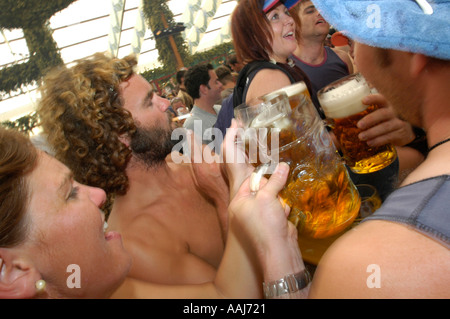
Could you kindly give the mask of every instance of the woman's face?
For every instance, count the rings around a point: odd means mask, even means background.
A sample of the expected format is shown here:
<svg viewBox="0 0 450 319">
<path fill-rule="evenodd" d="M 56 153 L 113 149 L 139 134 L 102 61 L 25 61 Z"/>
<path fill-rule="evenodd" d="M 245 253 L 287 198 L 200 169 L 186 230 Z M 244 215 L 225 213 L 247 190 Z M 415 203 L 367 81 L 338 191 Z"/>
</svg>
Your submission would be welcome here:
<svg viewBox="0 0 450 319">
<path fill-rule="evenodd" d="M 287 58 L 294 52 L 297 46 L 297 42 L 295 36 L 295 25 L 294 21 L 286 7 L 282 4 L 279 4 L 267 13 L 266 16 L 269 21 L 272 28 L 272 48 L 273 52 L 270 57 L 276 61 L 282 63 L 286 63 Z"/>
<path fill-rule="evenodd" d="M 117 232 L 104 232 L 104 215 L 99 208 L 104 202 L 106 197 L 103 190 L 82 185 L 74 181 L 70 170 L 60 162 L 43 152 L 40 152 L 38 166 L 29 176 L 28 180 L 31 197 L 29 207 L 30 240 L 26 244 L 34 264 L 47 284 L 46 290 L 52 297 L 82 297 L 99 298 L 106 297 L 114 291 L 122 281 L 128 272 L 131 264 L 130 257 L 123 247 L 121 237 Z M 80 288 L 74 287 L 77 282 L 81 283 Z"/>
</svg>

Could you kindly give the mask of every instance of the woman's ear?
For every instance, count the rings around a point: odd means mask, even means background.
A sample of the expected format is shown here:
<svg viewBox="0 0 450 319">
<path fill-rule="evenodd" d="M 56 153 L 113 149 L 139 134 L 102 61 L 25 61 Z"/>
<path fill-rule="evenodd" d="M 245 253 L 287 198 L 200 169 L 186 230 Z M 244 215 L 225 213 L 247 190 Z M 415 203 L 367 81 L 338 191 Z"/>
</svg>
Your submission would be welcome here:
<svg viewBox="0 0 450 319">
<path fill-rule="evenodd" d="M 33 265 L 26 260 L 26 258 L 21 258 L 18 254 L 18 252 L 13 249 L 7 248 L 0 248 L 0 299 L 27 299 L 35 297 L 38 292 L 36 288 L 36 282 L 41 279 L 39 272 L 35 269 Z"/>
</svg>

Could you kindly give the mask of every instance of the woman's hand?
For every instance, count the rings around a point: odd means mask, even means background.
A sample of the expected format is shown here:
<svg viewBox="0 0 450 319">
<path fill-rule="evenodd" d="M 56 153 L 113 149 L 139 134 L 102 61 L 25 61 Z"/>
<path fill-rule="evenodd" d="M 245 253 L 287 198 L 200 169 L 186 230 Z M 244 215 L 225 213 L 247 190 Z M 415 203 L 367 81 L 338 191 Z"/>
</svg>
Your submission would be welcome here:
<svg viewBox="0 0 450 319">
<path fill-rule="evenodd" d="M 227 129 L 227 133 L 224 140 L 221 153 L 223 156 L 223 171 L 228 180 L 230 188 L 230 198 L 233 198 L 246 178 L 248 178 L 254 169 L 249 163 L 248 159 L 245 153 L 244 144 L 241 135 L 243 128 L 237 126 L 237 121 L 233 118 L 230 128 Z"/>
<path fill-rule="evenodd" d="M 289 172 L 289 166 L 285 163 L 280 163 L 269 179 L 263 179 L 257 192 L 252 191 L 250 185 L 250 177 L 244 181 L 230 204 L 229 210 L 230 218 L 234 219 L 241 230 L 256 249 L 261 258 L 267 252 L 270 247 L 274 247 L 278 245 L 286 245 L 293 242 L 297 247 L 297 231 L 294 225 L 288 221 L 287 217 L 289 213 L 288 207 L 284 206 L 278 196 L 278 193 L 284 188 Z"/>
</svg>

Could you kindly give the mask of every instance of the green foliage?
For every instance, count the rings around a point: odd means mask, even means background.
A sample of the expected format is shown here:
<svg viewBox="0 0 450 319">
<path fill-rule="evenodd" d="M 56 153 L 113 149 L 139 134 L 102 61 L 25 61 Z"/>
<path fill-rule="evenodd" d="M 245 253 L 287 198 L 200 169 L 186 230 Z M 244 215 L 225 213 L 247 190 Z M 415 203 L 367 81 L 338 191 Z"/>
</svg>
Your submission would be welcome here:
<svg viewBox="0 0 450 319">
<path fill-rule="evenodd" d="M 0 101 L 2 95 L 10 92 L 19 90 L 22 86 L 22 84 L 31 84 L 38 80 L 40 76 L 40 71 L 37 66 L 36 57 L 32 56 L 27 63 L 22 63 L 13 65 L 4 69 L 0 70 Z"/>
<path fill-rule="evenodd" d="M 53 0 L 49 1 L 35 0 L 0 0 L 0 29 L 7 29 L 22 28 L 29 49 L 30 55 L 28 62 L 15 64 L 0 70 L 0 99 L 5 95 L 18 90 L 26 85 L 35 84 L 49 68 L 63 63 L 47 23 L 51 16 L 67 7 L 77 0 Z M 174 34 L 173 38 L 184 65 L 188 67 L 205 62 L 210 62 L 216 66 L 221 63 L 220 56 L 224 60 L 226 56 L 233 48 L 232 43 L 225 43 L 215 47 L 210 50 L 190 55 L 186 43 L 181 34 Z M 177 69 L 176 59 L 168 38 L 161 38 L 156 41 L 156 47 L 159 53 L 159 62 L 164 66 L 143 72 L 142 75 L 149 81 L 155 81 L 172 76 L 176 73 Z M 165 29 L 162 18 L 164 16 L 169 26 L 175 24 L 173 14 L 168 7 L 165 0 L 144 0 L 144 13 L 151 30 Z M 23 132 L 30 132 L 37 124 L 36 114 L 32 113 L 13 122 L 9 121 L 0 124 Z"/>
<path fill-rule="evenodd" d="M 165 29 L 163 21 L 163 16 L 169 26 L 175 24 L 173 14 L 170 10 L 165 0 L 144 0 L 143 7 L 145 17 L 149 26 L 152 31 Z M 156 48 L 159 53 L 158 61 L 160 62 L 169 73 L 177 70 L 176 58 L 171 46 L 169 37 L 156 39 Z M 179 53 L 184 64 L 188 64 L 190 60 L 190 57 L 184 40 L 181 34 L 174 34 L 172 36 L 177 47 Z M 155 74 L 160 73 L 155 71 Z"/>
<path fill-rule="evenodd" d="M 17 130 L 17 131 L 29 134 L 38 124 L 37 114 L 38 113 L 34 112 L 33 113 L 22 117 L 14 121 L 7 121 L 0 123 L 0 125 L 4 126 L 5 127 Z"/>
<path fill-rule="evenodd" d="M 176 73 L 177 69 L 176 58 L 169 41 L 169 37 L 156 39 L 156 48 L 159 54 L 158 61 L 164 66 L 142 72 L 142 76 L 149 81 L 157 81 L 162 78 L 166 78 Z M 184 65 L 187 67 L 208 61 L 209 62 L 234 48 L 231 43 L 222 44 L 208 51 L 190 55 L 187 45 L 181 34 L 174 34 L 173 38 Z M 144 0 L 144 14 L 151 31 L 165 29 L 162 18 L 164 16 L 169 26 L 174 24 L 173 14 L 168 7 L 165 0 Z"/>
<path fill-rule="evenodd" d="M 218 63 L 213 62 L 213 60 L 219 57 L 225 57 L 233 51 L 234 49 L 232 42 L 226 42 L 228 43 L 223 43 L 214 47 L 209 50 L 201 52 L 195 53 L 192 57 L 192 61 L 190 65 L 192 66 L 201 63 L 206 62 L 210 62 L 214 65 L 217 66 Z"/>
<path fill-rule="evenodd" d="M 47 24 L 50 17 L 68 6 L 76 0 L 55 0 L 51 1 L 29 0 L 2 0 L 0 3 L 0 29 L 23 29 L 25 39 L 30 53 L 30 57 L 28 62 L 14 64 L 0 70 L 0 96 L 8 94 L 19 89 L 24 85 L 35 84 L 48 69 L 52 67 L 63 63 L 50 30 Z"/>
<path fill-rule="evenodd" d="M 194 55 L 190 56 L 190 63 L 184 65 L 187 67 L 193 66 L 197 64 L 208 62 L 212 64 L 216 67 L 224 62 L 228 54 L 230 54 L 234 49 L 232 42 L 228 42 L 216 46 L 207 51 L 195 53 Z M 158 81 L 162 78 L 166 78 L 175 74 L 177 72 L 171 68 L 161 67 L 157 68 L 143 72 L 141 75 L 149 81 Z"/>
<path fill-rule="evenodd" d="M 0 0 L 0 27 L 8 29 L 24 28 L 30 28 L 42 25 L 56 13 L 64 9 L 77 0 L 53 0 L 49 1 L 35 0 Z"/>
</svg>

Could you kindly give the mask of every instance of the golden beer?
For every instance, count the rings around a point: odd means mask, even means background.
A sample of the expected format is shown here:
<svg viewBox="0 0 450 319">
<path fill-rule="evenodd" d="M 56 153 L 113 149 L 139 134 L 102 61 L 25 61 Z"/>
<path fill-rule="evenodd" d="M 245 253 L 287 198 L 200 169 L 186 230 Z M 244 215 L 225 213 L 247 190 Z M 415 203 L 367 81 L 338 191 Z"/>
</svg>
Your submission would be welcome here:
<svg viewBox="0 0 450 319">
<path fill-rule="evenodd" d="M 250 162 L 257 167 L 262 163 L 270 163 L 285 162 L 289 164 L 290 170 L 286 185 L 279 195 L 291 209 L 289 219 L 295 224 L 302 235 L 314 238 L 325 238 L 341 232 L 351 224 L 358 214 L 360 205 L 360 199 L 354 185 L 351 181 L 347 171 L 336 151 L 330 137 L 310 100 L 303 96 L 298 102 L 294 109 L 284 112 L 274 108 L 260 109 L 260 113 L 250 122 L 246 145 L 246 151 L 250 158 L 257 159 Z M 256 152 L 258 156 L 250 156 Z M 258 146 L 254 148 L 255 140 Z"/>
<path fill-rule="evenodd" d="M 322 153 L 316 154 L 311 153 L 300 139 L 281 149 L 279 156 L 281 161 L 289 163 L 290 171 L 285 188 L 280 192 L 280 196 L 291 209 L 289 218 L 297 227 L 300 234 L 314 238 L 325 238 L 339 233 L 352 224 L 358 214 L 360 206 L 360 199 L 345 167 L 339 159 Z"/>
<path fill-rule="evenodd" d="M 393 145 L 389 144 L 377 147 L 370 147 L 365 141 L 361 141 L 358 136 L 361 131 L 356 125 L 358 121 L 371 112 L 377 109 L 377 105 L 366 106 L 362 103 L 362 99 L 366 96 L 370 94 L 370 89 L 363 77 L 359 74 L 355 74 L 332 83 L 319 91 L 318 97 L 325 114 L 330 121 L 331 126 L 334 133 L 341 148 L 342 153 L 347 164 L 353 172 L 361 174 L 374 172 L 383 169 L 392 163 L 397 157 L 396 151 Z"/>
</svg>

